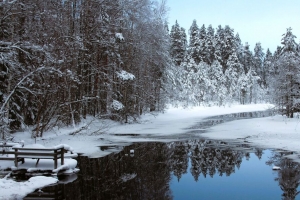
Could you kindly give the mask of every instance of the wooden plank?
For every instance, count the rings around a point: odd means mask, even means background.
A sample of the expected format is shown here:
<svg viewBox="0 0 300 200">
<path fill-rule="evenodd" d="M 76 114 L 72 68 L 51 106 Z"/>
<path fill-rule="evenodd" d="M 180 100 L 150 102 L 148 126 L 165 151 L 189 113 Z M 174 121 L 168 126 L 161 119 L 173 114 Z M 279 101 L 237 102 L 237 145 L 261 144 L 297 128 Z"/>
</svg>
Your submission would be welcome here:
<svg viewBox="0 0 300 200">
<path fill-rule="evenodd" d="M 26 158 L 39 159 L 37 158 L 42 159 L 53 159 L 54 161 L 54 156 L 38 156 L 24 155 L 19 155 L 18 158 Z M 60 154 L 58 157 L 59 160 L 60 156 Z"/>
<path fill-rule="evenodd" d="M 15 145 L 1 145 L 0 143 L 0 148 L 11 148 Z"/>
<path fill-rule="evenodd" d="M 58 149 L 54 148 L 30 148 L 16 147 L 12 147 L 12 149 L 26 150 L 39 151 L 51 151 L 52 150 L 53 151 Z"/>
<path fill-rule="evenodd" d="M 11 154 L 15 154 L 15 152 L 13 151 L 0 151 L 0 156 L 3 155 Z"/>
<path fill-rule="evenodd" d="M 49 153 L 47 152 L 43 153 L 37 152 L 39 153 L 31 152 L 22 152 L 18 151 L 17 154 L 19 156 L 29 156 L 27 155 L 32 156 L 50 156 L 54 157 L 54 156 L 58 154 L 56 153 L 49 152 Z"/>
<path fill-rule="evenodd" d="M 15 158 L 13 157 L 0 157 L 0 160 L 15 160 Z"/>
<path fill-rule="evenodd" d="M 53 151 L 55 152 L 54 159 L 54 169 L 58 168 L 57 167 L 57 150 Z"/>
<path fill-rule="evenodd" d="M 18 156 L 17 158 L 18 149 L 15 149 L 15 167 L 18 167 Z"/>
<path fill-rule="evenodd" d="M 61 160 L 61 165 L 64 165 L 64 150 L 65 149 L 61 148 L 61 156 L 60 154 Z"/>
</svg>

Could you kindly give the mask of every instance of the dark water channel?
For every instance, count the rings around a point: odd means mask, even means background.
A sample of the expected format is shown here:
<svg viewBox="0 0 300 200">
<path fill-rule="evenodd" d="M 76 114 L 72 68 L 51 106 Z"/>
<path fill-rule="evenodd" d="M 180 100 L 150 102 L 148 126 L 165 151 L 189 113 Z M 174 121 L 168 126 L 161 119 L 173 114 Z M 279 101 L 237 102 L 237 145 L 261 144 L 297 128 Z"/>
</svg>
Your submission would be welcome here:
<svg viewBox="0 0 300 200">
<path fill-rule="evenodd" d="M 200 121 L 193 126 L 187 129 L 189 133 L 198 133 L 205 132 L 205 129 L 212 127 L 212 126 L 228 122 L 233 121 L 245 119 L 257 118 L 273 116 L 275 114 L 273 110 L 268 110 L 264 111 L 248 112 L 237 113 L 227 114 L 214 116 L 205 118 Z"/>
<path fill-rule="evenodd" d="M 70 177 L 59 177 L 61 183 L 43 188 L 42 193 L 37 191 L 28 195 L 25 199 L 32 199 L 32 197 L 45 198 L 79 200 L 93 200 L 98 199 L 111 200 L 161 200 L 182 199 L 186 200 L 199 199 L 293 199 L 299 199 L 300 165 L 291 161 L 283 156 L 294 153 L 289 152 L 266 150 L 252 147 L 247 144 L 201 139 L 192 139 L 166 143 L 158 142 L 136 143 L 130 146 L 118 147 L 122 151 L 100 158 L 78 157 L 78 163 L 79 173 Z M 210 127 L 215 124 L 243 118 L 252 118 L 247 114 L 240 114 L 239 118 L 236 114 L 224 117 L 222 116 L 209 118 L 190 128 L 192 132 Z M 272 171 L 272 164 L 280 166 L 282 170 Z M 107 147 L 99 147 L 99 151 L 105 151 Z M 260 117 L 268 115 L 261 113 L 256 117 Z M 135 153 L 130 153 L 132 149 Z"/>
</svg>

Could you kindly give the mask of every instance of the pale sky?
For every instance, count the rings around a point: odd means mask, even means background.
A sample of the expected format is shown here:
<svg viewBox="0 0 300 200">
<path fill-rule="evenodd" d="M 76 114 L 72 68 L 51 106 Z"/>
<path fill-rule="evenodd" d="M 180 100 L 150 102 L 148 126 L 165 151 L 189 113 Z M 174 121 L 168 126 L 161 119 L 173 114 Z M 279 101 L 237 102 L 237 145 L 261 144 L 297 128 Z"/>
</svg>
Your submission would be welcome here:
<svg viewBox="0 0 300 200">
<path fill-rule="evenodd" d="M 300 0 L 167 0 L 167 5 L 169 8 L 169 16 L 168 21 L 170 27 L 175 24 L 176 19 L 180 26 L 186 29 L 187 34 L 190 27 L 194 19 L 196 20 L 199 27 L 205 24 L 206 29 L 210 23 L 215 29 L 220 25 L 224 26 L 227 25 L 234 29 L 235 35 L 238 31 L 243 44 L 248 41 L 252 52 L 257 42 L 261 42 L 262 46 L 265 52 L 269 48 L 271 52 L 275 51 L 278 45 L 281 45 L 282 36 L 288 27 L 291 27 L 293 34 L 297 37 L 295 42 L 299 43 L 300 39 Z"/>
</svg>

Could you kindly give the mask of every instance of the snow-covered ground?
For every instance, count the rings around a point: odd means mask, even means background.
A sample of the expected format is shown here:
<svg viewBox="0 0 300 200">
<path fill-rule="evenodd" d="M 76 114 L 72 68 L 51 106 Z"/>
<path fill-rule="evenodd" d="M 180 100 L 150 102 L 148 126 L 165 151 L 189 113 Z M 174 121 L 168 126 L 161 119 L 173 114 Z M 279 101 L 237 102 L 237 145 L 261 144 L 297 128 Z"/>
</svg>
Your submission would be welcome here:
<svg viewBox="0 0 300 200">
<path fill-rule="evenodd" d="M 215 106 L 211 107 L 177 108 L 171 107 L 164 112 L 156 115 L 151 114 L 143 115 L 141 119 L 137 123 L 127 124 L 122 124 L 110 121 L 104 121 L 94 120 L 88 127 L 88 128 L 74 135 L 69 135 L 69 134 L 92 122 L 90 117 L 75 128 L 70 127 L 61 129 L 55 128 L 48 132 L 44 133 L 43 138 L 39 138 L 36 140 L 31 138 L 31 133 L 26 131 L 14 134 L 14 140 L 19 141 L 23 140 L 26 145 L 37 143 L 47 147 L 51 147 L 63 143 L 67 144 L 72 147 L 76 153 L 83 153 L 88 156 L 93 157 L 105 156 L 114 150 L 100 151 L 98 146 L 113 145 L 127 145 L 133 142 L 146 141 L 160 141 L 162 136 L 173 136 L 185 134 L 187 128 L 207 117 L 223 114 L 265 110 L 273 106 L 269 104 L 253 104 L 249 105 L 235 105 L 223 107 L 219 107 Z M 99 129 L 105 132 L 102 134 L 91 134 Z M 139 134 L 139 136 L 133 137 L 127 135 L 130 134 Z"/>
<path fill-rule="evenodd" d="M 253 146 L 260 147 L 268 149 L 279 149 L 291 151 L 295 152 L 297 154 L 292 157 L 295 161 L 300 162 L 298 155 L 300 152 L 300 120 L 298 117 L 292 118 L 287 118 L 280 115 L 276 115 L 276 116 L 264 118 L 260 118 L 240 120 L 217 125 L 208 129 L 209 131 L 200 135 L 211 139 L 230 140 L 234 139 L 250 142 Z"/>
<path fill-rule="evenodd" d="M 162 141 L 161 136 L 172 136 L 173 140 L 178 136 L 181 136 L 187 132 L 187 128 L 191 127 L 204 118 L 217 115 L 224 114 L 265 110 L 273 107 L 269 104 L 253 104 L 249 105 L 235 105 L 223 107 L 196 107 L 187 109 L 170 107 L 166 112 L 162 114 L 152 115 L 148 114 L 143 116 L 137 123 L 127 124 L 120 124 L 115 122 L 94 120 L 86 129 L 74 135 L 68 135 L 90 123 L 90 118 L 75 128 L 54 129 L 44 134 L 43 138 L 35 140 L 31 139 L 29 131 L 15 134 L 15 141 L 23 141 L 28 145 L 36 143 L 49 147 L 64 143 L 72 146 L 75 152 L 82 153 L 91 157 L 105 156 L 113 151 L 118 151 L 123 148 L 100 151 L 100 146 L 117 145 L 126 146 L 133 142 L 142 141 Z M 300 146 L 298 142 L 300 138 L 300 121 L 298 118 L 288 119 L 278 115 L 278 116 L 245 120 L 239 120 L 217 125 L 208 129 L 207 133 L 199 134 L 199 137 L 206 137 L 212 139 L 226 139 L 246 140 L 254 146 L 295 151 L 300 153 Z M 2 185 L 4 180 L 6 184 L 8 180 L 0 179 L 1 195 L 3 190 Z M 105 132 L 101 134 L 91 134 L 100 129 Z M 10 193 L 14 195 L 13 191 L 8 190 L 6 193 Z M 128 134 L 135 134 L 134 138 Z"/>
<path fill-rule="evenodd" d="M 40 176 L 30 178 L 28 181 L 22 182 L 15 182 L 14 180 L 6 179 L 7 178 L 0 179 L 0 199 L 3 200 L 10 200 L 14 199 L 19 200 L 23 199 L 26 195 L 34 191 L 35 191 L 35 189 L 44 187 L 51 184 L 58 182 L 56 178 Z"/>
</svg>

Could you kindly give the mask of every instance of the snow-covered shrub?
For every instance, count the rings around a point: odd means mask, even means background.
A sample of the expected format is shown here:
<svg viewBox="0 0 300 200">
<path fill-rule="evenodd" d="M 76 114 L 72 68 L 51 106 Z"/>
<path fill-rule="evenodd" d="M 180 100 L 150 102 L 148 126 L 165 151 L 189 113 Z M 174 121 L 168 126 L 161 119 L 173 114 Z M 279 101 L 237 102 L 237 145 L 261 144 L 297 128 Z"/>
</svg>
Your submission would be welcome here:
<svg viewBox="0 0 300 200">
<path fill-rule="evenodd" d="M 116 111 L 119 111 L 123 109 L 124 107 L 124 105 L 120 102 L 116 100 L 113 100 L 112 104 L 111 105 L 112 109 Z"/>
</svg>

